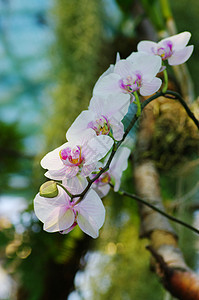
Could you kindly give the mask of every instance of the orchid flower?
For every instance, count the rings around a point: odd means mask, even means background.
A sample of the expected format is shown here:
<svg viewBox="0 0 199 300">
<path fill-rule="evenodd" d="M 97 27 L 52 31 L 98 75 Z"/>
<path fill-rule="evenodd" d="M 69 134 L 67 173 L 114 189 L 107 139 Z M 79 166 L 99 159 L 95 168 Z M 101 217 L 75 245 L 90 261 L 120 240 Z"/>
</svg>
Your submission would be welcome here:
<svg viewBox="0 0 199 300">
<path fill-rule="evenodd" d="M 157 56 L 152 56 L 145 53 L 133 53 L 133 55 L 129 56 L 126 60 L 124 59 L 119 60 L 116 64 L 113 73 L 107 75 L 101 78 L 94 87 L 93 94 L 101 96 L 109 95 L 113 94 L 114 95 L 123 93 L 125 94 L 132 95 L 133 92 L 139 91 L 141 95 L 146 96 L 150 95 L 156 92 L 160 88 L 161 84 L 161 79 L 155 77 L 159 71 L 161 67 L 161 58 Z"/>
<path fill-rule="evenodd" d="M 128 159 L 130 155 L 131 151 L 128 147 L 121 146 L 117 151 L 110 165 L 109 170 L 101 175 L 98 179 L 94 181 L 92 187 L 98 194 L 101 198 L 107 195 L 110 189 L 110 186 L 109 184 L 112 180 L 114 183 L 114 191 L 116 192 L 119 190 L 121 182 L 122 173 L 127 169 L 128 163 Z M 97 175 L 92 174 L 91 173 L 90 178 L 92 179 Z"/>
<path fill-rule="evenodd" d="M 191 36 L 192 35 L 188 32 L 182 32 L 182 33 L 163 39 L 160 42 L 156 43 L 152 41 L 141 41 L 138 45 L 138 51 L 145 52 L 149 54 L 156 55 L 160 56 L 161 57 L 163 61 L 168 60 L 169 65 L 178 65 L 183 63 L 187 61 L 191 55 L 193 51 L 193 45 L 187 46 L 186 46 Z"/>
<path fill-rule="evenodd" d="M 78 224 L 81 230 L 93 238 L 97 238 L 99 234 L 99 230 L 102 226 L 104 222 L 105 218 L 105 209 L 103 204 L 101 200 L 97 194 L 94 190 L 90 189 L 81 202 L 77 203 L 79 199 L 75 198 L 72 201 L 66 192 L 62 188 L 58 186 L 58 195 L 53 198 L 47 198 L 43 197 L 38 193 L 34 200 L 34 209 L 35 213 L 39 220 L 44 223 L 43 229 L 48 232 L 60 232 L 64 234 L 69 232 Z"/>
<path fill-rule="evenodd" d="M 41 162 L 41 166 L 45 169 L 49 169 L 45 174 L 45 176 L 51 179 L 58 180 L 70 179 L 76 176 L 87 177 L 95 168 L 97 163 L 100 159 L 104 157 L 111 148 L 113 144 L 113 140 L 107 136 L 96 136 L 95 132 L 91 129 L 87 129 L 80 137 L 65 143 L 59 147 L 45 155 Z"/>
<path fill-rule="evenodd" d="M 90 127 L 95 132 L 97 136 L 103 135 L 107 135 L 112 134 L 115 140 L 121 140 L 123 136 L 124 132 L 124 127 L 121 121 L 124 117 L 128 111 L 129 104 L 130 106 L 129 96 L 125 94 L 120 95 L 110 95 L 110 97 L 105 99 L 97 96 L 93 97 L 90 102 L 89 109 L 82 112 L 76 119 L 69 129 L 66 134 L 66 137 L 69 141 L 72 137 L 80 135 L 82 131 L 84 131 Z"/>
</svg>

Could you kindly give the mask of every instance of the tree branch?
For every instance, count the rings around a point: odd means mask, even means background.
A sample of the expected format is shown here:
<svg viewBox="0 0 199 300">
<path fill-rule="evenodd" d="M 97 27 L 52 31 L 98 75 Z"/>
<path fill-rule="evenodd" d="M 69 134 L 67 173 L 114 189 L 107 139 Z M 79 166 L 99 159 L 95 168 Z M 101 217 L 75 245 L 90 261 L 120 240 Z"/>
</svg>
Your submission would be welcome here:
<svg viewBox="0 0 199 300">
<path fill-rule="evenodd" d="M 168 214 L 164 211 L 162 210 L 138 196 L 122 190 L 119 190 L 118 192 L 120 195 L 129 197 L 136 200 L 138 202 L 144 205 L 149 207 L 155 211 L 162 215 L 168 219 L 181 225 L 185 227 L 198 234 L 199 234 L 199 230 L 185 222 L 175 217 Z M 112 184 L 111 187 L 113 187 Z"/>
</svg>

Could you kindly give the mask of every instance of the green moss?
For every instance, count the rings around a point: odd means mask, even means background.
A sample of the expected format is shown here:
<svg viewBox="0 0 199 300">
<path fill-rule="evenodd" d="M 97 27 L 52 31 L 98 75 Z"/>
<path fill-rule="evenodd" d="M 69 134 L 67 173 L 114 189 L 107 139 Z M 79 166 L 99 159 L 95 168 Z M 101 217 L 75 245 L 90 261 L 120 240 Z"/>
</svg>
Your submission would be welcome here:
<svg viewBox="0 0 199 300">
<path fill-rule="evenodd" d="M 47 143 L 49 148 L 57 147 L 61 143 L 65 142 L 65 133 L 73 121 L 81 111 L 87 109 L 92 93 L 92 89 L 97 79 L 97 66 L 101 41 L 101 17 L 100 1 L 59 0 L 55 2 L 55 6 L 52 13 L 55 21 L 55 27 L 56 41 L 53 49 L 54 73 L 54 80 L 57 84 L 52 93 L 53 103 L 53 107 L 50 119 L 47 124 L 47 128 L 46 133 L 48 137 Z"/>
</svg>

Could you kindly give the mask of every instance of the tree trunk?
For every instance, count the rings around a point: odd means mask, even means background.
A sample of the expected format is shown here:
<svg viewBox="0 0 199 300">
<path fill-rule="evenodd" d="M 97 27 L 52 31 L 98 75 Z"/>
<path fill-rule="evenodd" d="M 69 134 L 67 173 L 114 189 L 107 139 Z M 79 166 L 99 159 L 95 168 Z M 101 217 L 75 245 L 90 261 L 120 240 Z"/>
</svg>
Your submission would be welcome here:
<svg viewBox="0 0 199 300">
<path fill-rule="evenodd" d="M 141 218 L 140 236 L 149 238 L 150 244 L 148 248 L 152 255 L 152 266 L 156 273 L 161 279 L 164 286 L 172 295 L 182 300 L 195 300 L 199 299 L 199 277 L 189 268 L 184 260 L 183 255 L 178 246 L 178 239 L 177 235 L 170 224 L 167 218 L 154 211 L 146 206 L 140 205 L 139 209 Z M 161 151 L 161 149 L 155 149 L 153 146 L 153 136 L 155 133 L 156 123 L 162 120 L 165 121 L 164 114 L 166 105 L 166 113 L 170 112 L 170 116 L 179 119 L 176 116 L 179 109 L 176 108 L 177 103 L 162 97 L 151 103 L 145 108 L 142 119 L 140 123 L 140 129 L 138 135 L 136 154 L 136 161 L 134 169 L 134 181 L 137 194 L 152 204 L 163 210 L 164 210 L 161 194 L 158 170 L 156 166 L 156 162 L 152 159 L 154 152 Z M 162 138 L 166 144 L 167 142 L 167 133 L 166 131 Z M 186 114 L 182 109 L 181 111 L 182 117 L 187 118 Z M 177 129 L 171 123 L 171 127 L 173 126 L 174 131 Z M 156 148 L 159 146 L 155 143 Z M 157 110 L 157 104 L 158 106 L 158 113 Z"/>
</svg>

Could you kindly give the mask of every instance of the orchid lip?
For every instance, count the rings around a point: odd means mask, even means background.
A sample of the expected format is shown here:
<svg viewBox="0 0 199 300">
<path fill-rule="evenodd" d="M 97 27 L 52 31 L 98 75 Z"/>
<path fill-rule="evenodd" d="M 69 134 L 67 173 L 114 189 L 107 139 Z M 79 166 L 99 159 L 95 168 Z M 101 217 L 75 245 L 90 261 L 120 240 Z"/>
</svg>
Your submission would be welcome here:
<svg viewBox="0 0 199 300">
<path fill-rule="evenodd" d="M 97 136 L 102 135 L 108 135 L 110 131 L 110 125 L 108 119 L 103 115 L 102 114 L 99 118 L 94 121 L 92 121 L 88 124 L 88 128 L 91 128 L 96 132 Z"/>
<path fill-rule="evenodd" d="M 72 149 L 68 147 L 61 150 L 60 150 L 59 154 L 61 159 L 64 164 L 68 164 L 66 163 L 68 162 L 75 166 L 80 166 L 84 161 L 84 159 L 82 155 L 82 151 L 81 146 L 77 146 Z"/>
<path fill-rule="evenodd" d="M 111 177 L 109 173 L 107 172 L 103 173 L 98 179 L 96 179 L 94 183 L 95 183 L 99 186 L 103 186 L 107 184 L 111 181 Z"/>
<path fill-rule="evenodd" d="M 132 75 L 134 75 L 134 78 L 131 76 L 130 75 L 125 78 L 119 80 L 119 86 L 123 91 L 124 93 L 128 93 L 130 94 L 140 89 L 140 88 L 142 84 L 142 77 L 140 73 L 138 72 Z"/>
<path fill-rule="evenodd" d="M 156 49 L 152 48 L 152 52 L 156 55 L 160 56 L 163 59 L 161 60 L 165 60 L 167 59 L 173 55 L 173 45 L 171 41 L 165 41 L 162 45 L 155 50 Z"/>
</svg>

